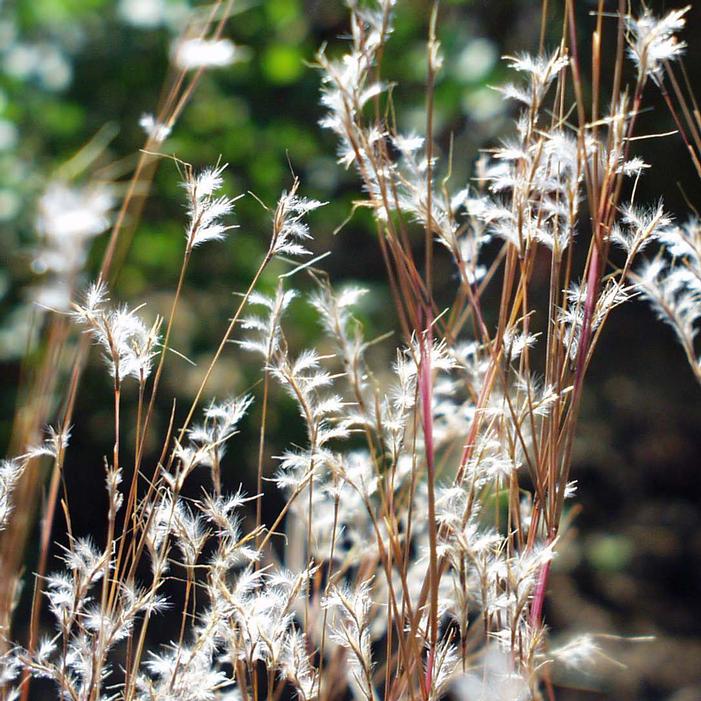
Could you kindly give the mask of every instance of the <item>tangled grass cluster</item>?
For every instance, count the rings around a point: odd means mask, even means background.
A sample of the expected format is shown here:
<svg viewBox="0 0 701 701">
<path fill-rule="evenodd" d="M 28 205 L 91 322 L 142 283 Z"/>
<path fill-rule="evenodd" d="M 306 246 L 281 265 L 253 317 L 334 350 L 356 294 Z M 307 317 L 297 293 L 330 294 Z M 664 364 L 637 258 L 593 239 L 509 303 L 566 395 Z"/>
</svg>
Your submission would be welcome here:
<svg viewBox="0 0 701 701">
<path fill-rule="evenodd" d="M 662 17 L 617 15 L 617 66 L 612 95 L 585 101 L 572 4 L 567 2 L 565 36 L 555 52 L 507 57 L 517 82 L 499 89 L 519 106 L 513 135 L 479 162 L 475 182 L 454 187 L 432 139 L 434 82 L 442 63 L 434 13 L 427 49 L 426 133 L 397 133 L 381 56 L 392 33 L 395 0 L 350 5 L 350 37 L 342 57 L 317 56 L 322 82 L 323 126 L 337 135 L 339 163 L 356 171 L 374 218 L 403 337 L 391 369 L 374 367 L 353 308 L 365 289 L 336 290 L 310 257 L 307 215 L 323 204 L 303 197 L 296 179 L 272 212 L 270 244 L 249 287 L 236 306 L 187 413 L 174 412 L 159 461 L 145 459 L 145 446 L 189 263 L 198 245 L 215 245 L 228 234 L 235 199 L 222 193 L 222 164 L 196 172 L 183 163 L 187 217 L 183 262 L 168 317 L 146 324 L 137 309 L 110 302 L 107 284 L 128 205 L 117 214 L 98 280 L 83 293 L 76 292 L 89 241 L 108 227 L 111 197 L 106 191 L 51 186 L 40 204 L 40 227 L 47 245 L 36 255 L 49 275 L 36 297 L 53 309 L 46 321 L 46 348 L 14 427 L 19 457 L 4 461 L 0 470 L 2 699 L 28 698 L 38 678 L 52 681 L 57 697 L 74 701 L 260 699 L 433 701 L 451 694 L 466 701 L 553 699 L 552 668 L 586 666 L 604 654 L 591 634 L 552 647 L 543 615 L 551 563 L 557 555 L 566 504 L 577 492 L 569 469 L 587 368 L 612 309 L 643 294 L 677 333 L 699 381 L 701 365 L 695 346 L 701 309 L 701 225 L 693 218 L 680 227 L 660 204 L 640 204 L 635 185 L 648 166 L 633 151 L 636 121 L 648 80 L 661 89 L 697 165 L 699 127 L 676 78 L 673 63 L 683 53 L 684 10 Z M 114 435 L 106 466 L 106 541 L 72 536 L 52 534 L 76 391 L 90 345 L 98 345 L 112 378 Z M 203 68 L 220 64 L 230 52 L 220 19 L 177 53 L 180 79 L 159 115 L 143 118 L 148 137 L 126 201 L 168 137 Z M 255 290 L 263 270 L 279 255 L 312 273 L 317 289 L 310 299 L 334 351 L 292 350 L 285 336 L 285 314 L 296 294 L 285 275 L 271 297 Z M 22 646 L 13 641 L 13 610 L 41 461 L 52 461 L 29 638 Z M 261 408 L 257 495 L 222 491 L 225 452 L 254 401 Z M 231 340 L 261 361 L 261 390 L 202 405 L 212 371 Z M 307 440 L 283 452 L 272 477 L 265 445 L 272 383 L 280 385 L 296 403 Z M 74 327 L 83 330 L 58 426 L 41 443 L 35 440 L 57 392 L 55 358 Z M 433 299 L 435 243 L 442 244 L 457 270 L 452 303 L 444 310 Z M 159 616 L 179 617 L 179 636 L 165 646 L 152 646 L 150 632 Z M 262 504 L 273 483 L 286 501 L 273 523 L 264 523 Z M 209 470 L 211 487 L 198 497 L 188 496 L 187 483 L 195 470 Z M 550 273 L 545 305 L 536 304 L 534 269 L 545 262 Z M 603 12 L 593 38 L 593 85 L 600 86 Z M 54 536 L 63 542 L 62 566 L 51 573 L 47 548 Z M 163 593 L 169 580 L 181 581 L 183 606 L 176 611 Z M 137 401 L 136 426 L 126 428 L 121 418 L 124 401 Z M 626 47 L 635 68 L 632 86 L 624 86 Z M 42 630 L 42 607 L 53 617 L 54 628 Z"/>
</svg>

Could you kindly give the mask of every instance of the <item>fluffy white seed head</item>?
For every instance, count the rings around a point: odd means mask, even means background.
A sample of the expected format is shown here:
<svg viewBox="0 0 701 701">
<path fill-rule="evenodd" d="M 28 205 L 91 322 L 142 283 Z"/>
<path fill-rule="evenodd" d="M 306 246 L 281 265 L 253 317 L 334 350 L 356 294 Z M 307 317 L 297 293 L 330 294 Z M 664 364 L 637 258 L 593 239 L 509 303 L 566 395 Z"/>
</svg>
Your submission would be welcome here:
<svg viewBox="0 0 701 701">
<path fill-rule="evenodd" d="M 36 228 L 42 242 L 35 252 L 32 264 L 34 271 L 46 277 L 35 290 L 35 299 L 39 304 L 61 311 L 69 310 L 76 278 L 84 267 L 90 243 L 94 238 L 107 230 L 110 224 L 110 215 L 114 202 L 111 189 L 106 184 L 93 184 L 77 186 L 58 181 L 49 185 L 40 200 L 36 221 Z"/>
<path fill-rule="evenodd" d="M 196 175 L 189 172 L 183 184 L 188 197 L 188 210 L 189 220 L 186 232 L 186 237 L 189 248 L 193 248 L 207 241 L 214 240 L 222 240 L 225 236 L 227 231 L 235 227 L 231 225 L 224 225 L 221 220 L 232 213 L 235 199 L 224 196 L 215 196 L 223 184 L 222 172 L 226 169 L 227 164 L 205 168 Z"/>
<path fill-rule="evenodd" d="M 679 59 L 683 54 L 687 44 L 677 38 L 676 34 L 684 28 L 686 22 L 684 15 L 689 11 L 690 5 L 684 8 L 671 11 L 662 18 L 655 17 L 647 8 L 642 15 L 636 18 L 630 16 L 626 18 L 626 24 L 628 31 L 629 55 L 636 65 L 638 69 L 640 77 L 649 77 L 658 82 L 661 78 L 665 62 Z"/>
<path fill-rule="evenodd" d="M 174 66 L 182 70 L 190 70 L 202 68 L 220 68 L 228 66 L 234 62 L 236 55 L 235 45 L 228 39 L 210 39 L 192 38 L 177 41 L 173 46 L 171 55 Z"/>
</svg>

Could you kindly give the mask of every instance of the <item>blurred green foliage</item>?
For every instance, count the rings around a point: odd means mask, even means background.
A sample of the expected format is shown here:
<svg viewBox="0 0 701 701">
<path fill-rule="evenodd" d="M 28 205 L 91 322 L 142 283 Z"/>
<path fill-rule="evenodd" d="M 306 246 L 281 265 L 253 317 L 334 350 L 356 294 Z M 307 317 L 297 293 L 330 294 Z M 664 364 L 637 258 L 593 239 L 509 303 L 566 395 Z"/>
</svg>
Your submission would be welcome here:
<svg viewBox="0 0 701 701">
<path fill-rule="evenodd" d="M 258 3 L 237 2 L 224 34 L 236 42 L 238 59 L 230 68 L 209 70 L 161 151 L 198 166 L 227 161 L 226 186 L 230 193 L 256 193 L 237 201 L 236 228 L 227 242 L 198 250 L 188 276 L 183 315 L 193 322 L 175 331 L 177 348 L 190 357 L 211 348 L 222 329 L 210 320 L 225 320 L 231 309 L 231 293 L 244 289 L 266 248 L 270 217 L 258 200 L 271 207 L 295 174 L 301 177 L 303 194 L 330 203 L 314 216 L 315 251 L 334 250 L 325 264 L 336 282 L 359 278 L 379 293 L 365 298 L 369 336 L 385 331 L 387 291 L 369 217 L 358 211 L 338 237 L 332 234 L 351 212 L 353 199 L 359 196 L 355 175 L 336 166 L 334 138 L 320 130 L 319 75 L 310 65 L 322 44 L 332 54 L 339 51 L 347 20 L 343 3 L 314 0 L 264 0 Z M 171 47 L 192 13 L 203 15 L 209 6 L 180 0 L 17 0 L 3 4 L 0 32 L 0 226 L 5 244 L 0 252 L 2 268 L 0 354 L 12 369 L 22 351 L 32 320 L 29 290 L 36 277 L 31 268 L 32 249 L 39 243 L 35 229 L 35 202 L 49 181 L 97 133 L 112 133 L 99 157 L 81 177 L 93 176 L 114 180 L 117 195 L 123 194 L 144 136 L 138 124 L 141 114 L 155 111 L 167 72 Z M 491 14 L 469 2 L 445 3 L 441 34 L 447 63 L 436 90 L 437 134 L 447 150 L 451 133 L 455 134 L 453 170 L 456 178 L 467 178 L 478 147 L 504 127 L 503 101 L 487 85 L 501 80 L 497 43 L 488 36 Z M 167 296 L 155 294 L 174 287 L 184 244 L 183 198 L 176 167 L 163 159 L 117 282 L 116 296 L 124 299 L 157 299 L 153 313 L 167 310 Z M 394 98 L 404 106 L 399 117 L 402 130 L 424 128 L 425 41 L 430 3 L 415 1 L 404 3 L 385 61 L 385 74 L 397 84 Z M 302 337 L 316 333 L 316 322 L 297 305 L 293 310 L 293 332 Z M 106 235 L 94 245 L 86 281 L 94 274 L 105 246 Z M 270 289 L 284 266 L 275 264 L 261 284 Z M 3 416 L 10 416 L 10 402 L 3 406 Z M 5 438 L 10 424 L 2 424 Z"/>
</svg>

